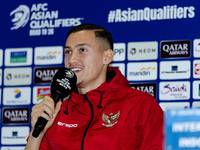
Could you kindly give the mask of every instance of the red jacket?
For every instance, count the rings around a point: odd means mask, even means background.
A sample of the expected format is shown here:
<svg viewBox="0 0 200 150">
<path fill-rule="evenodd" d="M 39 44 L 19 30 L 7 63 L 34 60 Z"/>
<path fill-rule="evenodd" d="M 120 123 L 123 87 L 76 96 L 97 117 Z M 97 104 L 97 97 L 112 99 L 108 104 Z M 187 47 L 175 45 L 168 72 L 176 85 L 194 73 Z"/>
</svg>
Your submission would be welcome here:
<svg viewBox="0 0 200 150">
<path fill-rule="evenodd" d="M 82 150 L 80 149 L 89 150 L 159 150 L 163 149 L 163 140 L 164 136 L 163 131 L 163 112 L 154 98 L 149 94 L 130 88 L 129 83 L 117 68 L 108 68 L 108 73 L 109 79 L 96 89 L 88 92 L 84 95 L 78 94 L 74 92 L 72 94 L 69 101 L 65 100 L 62 105 L 61 110 L 51 128 L 47 132 L 44 137 L 40 148 L 42 150 Z M 68 115 L 63 112 L 64 110 L 68 110 Z M 103 108 L 96 108 L 101 107 Z"/>
</svg>

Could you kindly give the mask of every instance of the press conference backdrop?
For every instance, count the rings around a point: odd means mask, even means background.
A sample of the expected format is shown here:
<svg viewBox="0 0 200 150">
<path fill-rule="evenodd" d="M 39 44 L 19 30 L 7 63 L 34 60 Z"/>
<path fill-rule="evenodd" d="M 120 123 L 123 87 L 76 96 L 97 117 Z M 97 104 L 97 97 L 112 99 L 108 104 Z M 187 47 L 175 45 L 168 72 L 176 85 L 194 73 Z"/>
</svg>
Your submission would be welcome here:
<svg viewBox="0 0 200 150">
<path fill-rule="evenodd" d="M 30 129 L 30 114 L 33 106 L 41 101 L 45 95 L 50 95 L 50 81 L 57 70 L 64 65 L 64 54 L 63 49 L 67 36 L 67 32 L 73 27 L 85 23 L 93 23 L 104 27 L 113 34 L 114 42 L 114 59 L 111 65 L 119 68 L 128 80 L 133 88 L 146 92 L 154 96 L 164 111 L 170 108 L 179 108 L 200 107 L 200 20 L 200 2 L 196 0 L 173 0 L 163 1 L 157 0 L 151 1 L 137 0 L 111 1 L 104 0 L 98 1 L 76 1 L 54 0 L 42 1 L 37 0 L 31 1 L 20 1 L 10 0 L 1 2 L 0 9 L 0 111 L 1 115 L 0 126 L 1 141 L 0 145 L 2 150 L 20 150 L 24 148 Z"/>
</svg>

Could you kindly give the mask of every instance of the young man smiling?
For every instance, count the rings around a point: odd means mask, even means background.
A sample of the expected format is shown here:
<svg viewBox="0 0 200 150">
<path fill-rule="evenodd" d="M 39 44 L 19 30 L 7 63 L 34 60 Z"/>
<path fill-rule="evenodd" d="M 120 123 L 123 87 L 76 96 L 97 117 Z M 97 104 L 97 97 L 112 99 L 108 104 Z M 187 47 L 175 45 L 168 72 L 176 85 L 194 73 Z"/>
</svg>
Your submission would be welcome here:
<svg viewBox="0 0 200 150">
<path fill-rule="evenodd" d="M 69 31 L 67 40 L 65 46 L 65 66 L 73 71 L 77 77 L 77 90 L 73 91 L 69 98 L 63 102 L 58 102 L 55 108 L 54 105 L 54 100 L 47 96 L 41 103 L 34 106 L 31 116 L 32 117 L 31 124 L 32 128 L 33 128 L 39 116 L 41 116 L 49 121 L 48 122 L 44 129 L 37 138 L 33 137 L 31 132 L 25 150 L 35 150 L 39 149 L 44 150 L 64 150 L 62 149 L 71 150 L 100 150 L 104 149 L 119 150 L 126 150 L 130 149 L 135 150 L 161 150 L 163 147 L 163 140 L 164 136 L 163 131 L 163 112 L 154 98 L 148 94 L 131 88 L 127 80 L 117 68 L 108 67 L 114 56 L 112 49 L 113 49 L 113 40 L 111 35 L 108 31 L 101 27 L 93 24 L 83 24 L 73 28 Z"/>
</svg>

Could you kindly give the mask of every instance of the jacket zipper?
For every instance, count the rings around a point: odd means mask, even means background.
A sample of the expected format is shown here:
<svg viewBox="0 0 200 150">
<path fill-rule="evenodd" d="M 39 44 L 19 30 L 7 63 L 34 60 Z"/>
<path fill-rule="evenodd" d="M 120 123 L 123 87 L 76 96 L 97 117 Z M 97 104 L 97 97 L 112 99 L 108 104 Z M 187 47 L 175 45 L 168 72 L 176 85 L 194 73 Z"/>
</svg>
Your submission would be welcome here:
<svg viewBox="0 0 200 150">
<path fill-rule="evenodd" d="M 93 106 L 91 102 L 88 98 L 86 94 L 83 95 L 84 99 L 86 99 L 90 106 L 91 112 L 91 118 L 89 123 L 84 133 L 82 140 L 81 146 L 81 150 L 83 150 L 84 145 L 85 137 L 90 125 L 91 125 L 94 115 L 94 111 Z"/>
</svg>

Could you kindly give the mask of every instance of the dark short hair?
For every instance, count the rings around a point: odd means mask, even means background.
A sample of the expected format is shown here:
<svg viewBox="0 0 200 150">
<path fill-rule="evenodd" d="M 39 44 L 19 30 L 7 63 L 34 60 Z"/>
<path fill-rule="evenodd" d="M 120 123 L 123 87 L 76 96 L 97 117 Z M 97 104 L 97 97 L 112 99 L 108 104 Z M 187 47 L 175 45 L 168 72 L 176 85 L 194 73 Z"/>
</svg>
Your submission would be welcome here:
<svg viewBox="0 0 200 150">
<path fill-rule="evenodd" d="M 104 28 L 100 26 L 94 24 L 86 23 L 84 24 L 82 24 L 74 27 L 68 32 L 68 36 L 72 33 L 73 33 L 84 30 L 94 30 L 94 33 L 96 37 L 101 39 L 107 41 L 110 47 L 110 49 L 114 50 L 113 49 L 113 38 L 111 34 Z"/>
</svg>

